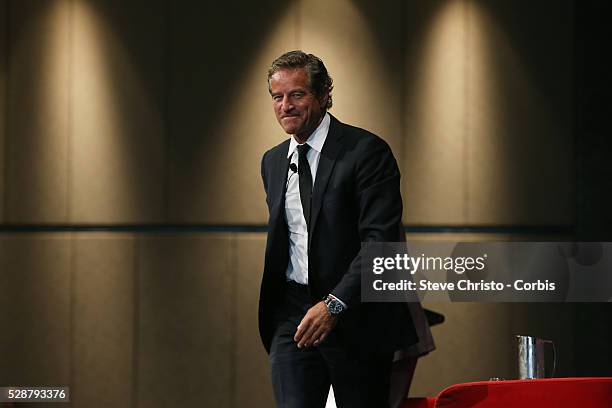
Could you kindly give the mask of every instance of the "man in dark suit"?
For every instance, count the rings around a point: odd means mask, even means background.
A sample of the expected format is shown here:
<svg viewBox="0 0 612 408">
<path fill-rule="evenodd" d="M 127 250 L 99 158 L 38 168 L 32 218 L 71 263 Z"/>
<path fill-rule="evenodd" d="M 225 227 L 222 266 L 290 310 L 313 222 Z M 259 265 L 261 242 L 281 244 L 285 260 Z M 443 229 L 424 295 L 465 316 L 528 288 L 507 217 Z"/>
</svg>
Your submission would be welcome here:
<svg viewBox="0 0 612 408">
<path fill-rule="evenodd" d="M 339 408 L 389 408 L 389 393 L 393 360 L 401 350 L 414 356 L 428 352 L 433 346 L 420 306 L 397 303 L 361 303 L 361 242 L 390 242 L 403 240 L 399 168 L 387 143 L 372 133 L 340 122 L 326 111 L 332 106 L 332 81 L 322 61 L 314 55 L 292 50 L 274 61 L 268 72 L 269 89 L 275 114 L 280 125 L 290 138 L 263 154 L 261 169 L 269 212 L 269 224 L 265 263 L 260 296 L 259 319 L 261 339 L 270 356 L 273 387 L 278 406 L 284 408 L 323 408 L 331 383 Z"/>
</svg>

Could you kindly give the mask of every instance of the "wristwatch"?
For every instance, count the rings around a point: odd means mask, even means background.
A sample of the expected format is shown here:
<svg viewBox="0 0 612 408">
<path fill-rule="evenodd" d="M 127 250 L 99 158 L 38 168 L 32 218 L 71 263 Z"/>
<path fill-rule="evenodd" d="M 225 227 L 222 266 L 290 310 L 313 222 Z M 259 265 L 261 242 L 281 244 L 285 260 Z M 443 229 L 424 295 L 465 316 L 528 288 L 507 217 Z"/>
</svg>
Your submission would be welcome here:
<svg viewBox="0 0 612 408">
<path fill-rule="evenodd" d="M 345 308 L 339 300 L 334 297 L 330 295 L 328 295 L 324 298 L 324 302 L 330 314 L 334 316 L 337 316 L 345 310 Z"/>
</svg>

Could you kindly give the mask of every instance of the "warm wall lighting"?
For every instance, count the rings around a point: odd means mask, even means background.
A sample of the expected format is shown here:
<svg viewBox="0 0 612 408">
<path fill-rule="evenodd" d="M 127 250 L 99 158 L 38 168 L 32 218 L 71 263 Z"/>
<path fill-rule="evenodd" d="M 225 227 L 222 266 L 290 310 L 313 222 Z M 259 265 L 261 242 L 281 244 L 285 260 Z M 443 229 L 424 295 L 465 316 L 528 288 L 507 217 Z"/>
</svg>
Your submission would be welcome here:
<svg viewBox="0 0 612 408">
<path fill-rule="evenodd" d="M 163 181 L 157 178 L 162 174 L 165 124 L 161 98 L 146 80 L 158 73 L 158 82 L 152 84 L 161 87 L 163 82 L 163 69 L 160 58 L 157 66 L 149 66 L 147 71 L 141 72 L 128 48 L 127 38 L 122 37 L 121 30 L 116 27 L 120 22 L 107 17 L 98 8 L 104 6 L 82 0 L 74 2 L 73 19 L 73 73 L 72 97 L 73 113 L 71 134 L 73 138 L 72 181 L 71 186 L 72 220 L 76 222 L 137 222 L 150 221 L 152 215 L 158 220 L 162 218 L 163 188 L 158 187 Z M 150 160 L 141 160 L 145 150 Z"/>
</svg>

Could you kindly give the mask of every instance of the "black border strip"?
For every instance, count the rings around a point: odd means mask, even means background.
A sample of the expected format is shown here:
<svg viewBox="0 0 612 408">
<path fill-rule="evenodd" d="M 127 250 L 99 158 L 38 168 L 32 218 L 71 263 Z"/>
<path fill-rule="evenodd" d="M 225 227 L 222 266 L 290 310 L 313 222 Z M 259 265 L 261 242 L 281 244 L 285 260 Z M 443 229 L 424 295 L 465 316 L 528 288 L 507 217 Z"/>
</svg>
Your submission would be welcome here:
<svg viewBox="0 0 612 408">
<path fill-rule="evenodd" d="M 568 225 L 497 225 L 489 226 L 467 225 L 463 226 L 459 225 L 439 226 L 409 226 L 404 227 L 406 233 L 479 233 L 502 234 L 552 234 L 573 235 L 576 227 Z"/>
<path fill-rule="evenodd" d="M 116 232 L 159 233 L 256 233 L 267 232 L 267 225 L 262 224 L 137 224 L 37 224 L 5 224 L 0 226 L 0 233 L 25 233 L 48 232 L 93 232 L 97 231 Z M 477 226 L 463 225 L 429 226 L 409 225 L 404 227 L 405 232 L 410 233 L 479 233 L 502 234 L 554 234 L 573 235 L 575 231 L 575 226 L 555 225 L 545 225 L 539 226 L 519 225 Z"/>
</svg>

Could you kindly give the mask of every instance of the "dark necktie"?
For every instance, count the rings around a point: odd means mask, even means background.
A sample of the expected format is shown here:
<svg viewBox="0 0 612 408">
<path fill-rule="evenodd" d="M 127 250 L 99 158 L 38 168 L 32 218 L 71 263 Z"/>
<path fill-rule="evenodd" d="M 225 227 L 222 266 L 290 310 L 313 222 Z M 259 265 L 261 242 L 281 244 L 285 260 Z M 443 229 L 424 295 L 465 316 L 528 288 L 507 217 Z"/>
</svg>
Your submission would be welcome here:
<svg viewBox="0 0 612 408">
<path fill-rule="evenodd" d="M 307 153 L 310 148 L 310 146 L 305 143 L 297 146 L 298 152 L 298 163 L 299 185 L 300 197 L 303 209 L 304 216 L 308 230 L 309 230 L 310 212 L 311 203 L 312 185 L 313 185 L 311 172 L 307 157 Z"/>
</svg>

